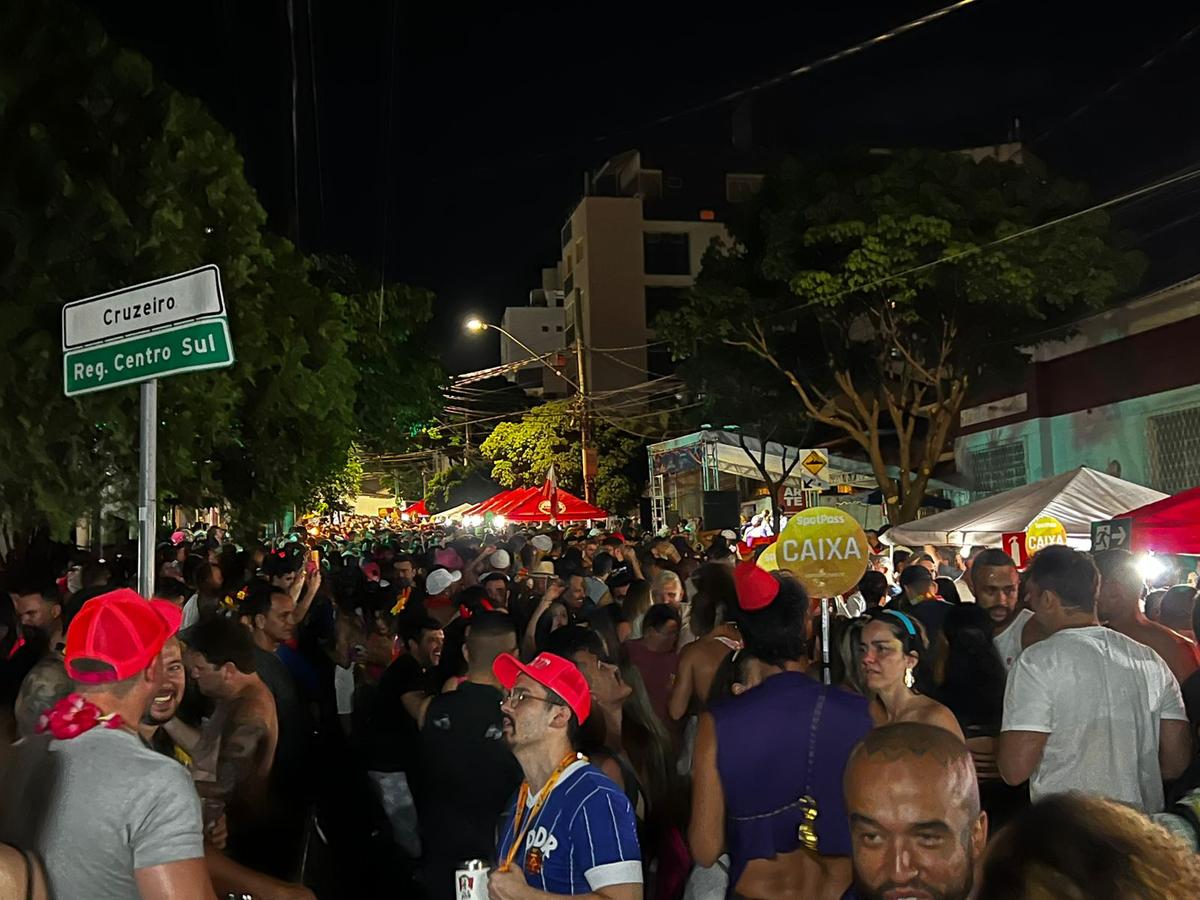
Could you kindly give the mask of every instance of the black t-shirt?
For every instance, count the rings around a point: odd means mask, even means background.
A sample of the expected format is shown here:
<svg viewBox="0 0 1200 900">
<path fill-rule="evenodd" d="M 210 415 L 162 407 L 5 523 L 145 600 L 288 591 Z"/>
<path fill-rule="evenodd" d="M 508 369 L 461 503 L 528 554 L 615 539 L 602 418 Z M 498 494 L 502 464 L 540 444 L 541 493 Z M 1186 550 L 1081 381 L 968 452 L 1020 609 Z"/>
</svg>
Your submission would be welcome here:
<svg viewBox="0 0 1200 900">
<path fill-rule="evenodd" d="M 416 720 L 409 714 L 402 701 L 404 695 L 413 692 L 432 694 L 436 692 L 434 684 L 435 673 L 424 670 L 411 655 L 405 654 L 393 661 L 381 677 L 371 713 L 370 743 L 367 768 L 373 771 L 413 773 L 420 765 L 420 755 L 417 751 L 419 733 Z M 410 785 L 415 791 L 416 787 L 410 777 Z"/>
<path fill-rule="evenodd" d="M 504 740 L 500 707 L 501 693 L 496 687 L 464 681 L 457 690 L 434 697 L 429 707 L 420 741 L 429 791 L 419 812 L 424 832 L 428 835 L 427 854 L 450 863 L 468 859 L 494 860 L 497 824 L 522 780 L 522 770 Z"/>
<path fill-rule="evenodd" d="M 273 782 L 285 791 L 291 791 L 302 782 L 312 736 L 311 718 L 301 699 L 293 677 L 279 656 L 254 646 L 255 670 L 275 699 L 279 732 L 272 777 Z"/>
</svg>

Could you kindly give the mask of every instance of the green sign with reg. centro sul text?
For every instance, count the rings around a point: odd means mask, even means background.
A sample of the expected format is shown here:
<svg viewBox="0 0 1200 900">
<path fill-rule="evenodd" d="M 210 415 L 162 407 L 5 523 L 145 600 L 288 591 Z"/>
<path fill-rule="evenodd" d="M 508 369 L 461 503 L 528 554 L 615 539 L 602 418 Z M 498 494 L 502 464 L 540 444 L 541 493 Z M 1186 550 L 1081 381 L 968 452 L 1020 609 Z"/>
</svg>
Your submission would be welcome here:
<svg viewBox="0 0 1200 900">
<path fill-rule="evenodd" d="M 234 362 L 231 338 L 226 317 L 220 316 L 145 334 L 141 336 L 64 352 L 64 383 L 66 396 L 82 394 L 183 372 L 225 367 Z"/>
</svg>

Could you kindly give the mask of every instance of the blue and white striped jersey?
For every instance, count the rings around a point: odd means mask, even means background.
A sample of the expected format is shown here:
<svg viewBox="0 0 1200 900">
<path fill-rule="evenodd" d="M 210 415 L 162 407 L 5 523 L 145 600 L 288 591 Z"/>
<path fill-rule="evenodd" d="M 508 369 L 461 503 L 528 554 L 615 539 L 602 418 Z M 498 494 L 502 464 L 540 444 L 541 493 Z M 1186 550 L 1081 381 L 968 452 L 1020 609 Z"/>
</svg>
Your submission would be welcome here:
<svg viewBox="0 0 1200 900">
<path fill-rule="evenodd" d="M 617 785 L 599 770 L 583 761 L 577 761 L 567 768 L 527 830 L 524 847 L 515 855 L 514 864 L 521 867 L 530 886 L 546 892 L 568 895 L 583 894 L 616 884 L 641 884 L 643 880 L 641 857 L 635 814 L 627 798 Z M 504 861 L 513 842 L 513 810 L 511 805 L 504 818 L 497 858 Z M 532 808 L 538 798 L 531 796 L 527 804 Z"/>
</svg>

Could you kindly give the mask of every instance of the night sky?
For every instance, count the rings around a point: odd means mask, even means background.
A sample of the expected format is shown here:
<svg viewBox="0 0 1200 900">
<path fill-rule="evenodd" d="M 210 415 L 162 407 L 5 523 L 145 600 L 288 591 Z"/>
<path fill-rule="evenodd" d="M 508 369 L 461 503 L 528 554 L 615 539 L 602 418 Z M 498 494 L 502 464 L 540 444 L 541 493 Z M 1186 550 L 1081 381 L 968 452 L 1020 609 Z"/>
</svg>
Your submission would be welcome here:
<svg viewBox="0 0 1200 900">
<path fill-rule="evenodd" d="M 541 267 L 558 259 L 558 230 L 581 193 L 582 173 L 629 147 L 728 146 L 731 106 L 712 109 L 663 126 L 646 127 L 652 120 L 774 76 L 946 5 L 938 2 L 738 3 L 698 16 L 698 4 L 393 4 L 376 0 L 295 0 L 299 109 L 299 227 L 304 250 L 347 252 L 376 272 L 385 260 L 387 278 L 427 286 L 439 296 L 433 340 L 451 371 L 495 364 L 495 343 L 464 338 L 459 325 L 467 311 L 498 317 L 504 306 L 525 304 Z M 1181 3 L 1106 4 L 1037 0 L 982 0 L 920 30 L 755 95 L 755 137 L 763 145 L 800 151 L 849 145 L 965 147 L 1003 142 L 1020 118 L 1020 135 L 1056 172 L 1089 181 L 1098 200 L 1200 162 L 1200 35 L 1175 43 L 1200 21 L 1200 13 Z M 293 51 L 285 0 L 192 0 L 187 3 L 87 1 L 117 41 L 145 53 L 168 82 L 204 100 L 236 138 L 273 227 L 285 233 L 294 217 L 291 106 Z M 1119 218 L 1154 259 L 1150 285 L 1197 272 L 1197 194 L 1176 191 L 1130 206 Z M 1159 64 L 1141 72 L 1143 62 L 1170 48 Z M 1093 99 L 1095 104 L 1073 120 L 1067 117 Z M 1097 96 L 1122 79 L 1112 96 Z"/>
</svg>

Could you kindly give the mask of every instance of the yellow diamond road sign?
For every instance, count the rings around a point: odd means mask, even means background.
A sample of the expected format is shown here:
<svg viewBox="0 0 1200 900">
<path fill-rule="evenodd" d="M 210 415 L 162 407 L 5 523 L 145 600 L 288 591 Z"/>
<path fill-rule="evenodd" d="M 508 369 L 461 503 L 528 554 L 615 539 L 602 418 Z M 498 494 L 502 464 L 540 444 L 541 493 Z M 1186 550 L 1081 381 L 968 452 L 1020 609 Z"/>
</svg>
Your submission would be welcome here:
<svg viewBox="0 0 1200 900">
<path fill-rule="evenodd" d="M 802 466 L 815 476 L 819 474 L 827 465 L 827 459 L 820 453 L 814 450 L 809 453 L 801 463 Z"/>
</svg>

